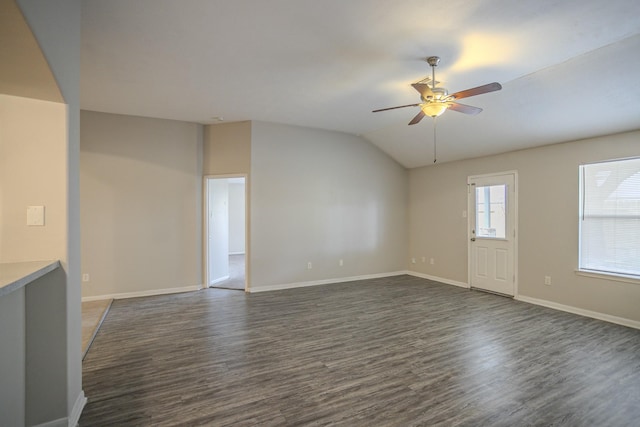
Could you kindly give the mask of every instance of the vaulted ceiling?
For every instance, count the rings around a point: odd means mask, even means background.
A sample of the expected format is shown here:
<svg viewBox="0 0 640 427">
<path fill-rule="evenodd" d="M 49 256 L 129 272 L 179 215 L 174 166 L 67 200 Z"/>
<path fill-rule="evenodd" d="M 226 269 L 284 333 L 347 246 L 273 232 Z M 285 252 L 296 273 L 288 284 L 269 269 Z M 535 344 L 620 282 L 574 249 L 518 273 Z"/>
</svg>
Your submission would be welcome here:
<svg viewBox="0 0 640 427">
<path fill-rule="evenodd" d="M 485 109 L 475 117 L 448 110 L 437 121 L 438 163 L 600 135 L 640 129 L 640 5 L 637 0 L 348 0 L 83 0 L 82 25 L 81 107 L 90 110 L 179 120 L 210 124 L 219 116 L 226 122 L 256 120 L 326 129 L 361 135 L 408 168 L 433 164 L 433 121 L 430 117 L 413 126 L 406 125 L 418 111 L 418 107 L 371 113 L 375 109 L 419 102 L 419 94 L 409 85 L 431 74 L 425 57 L 435 55 L 442 57 L 435 76 L 451 93 L 495 81 L 504 85 L 501 91 L 465 99 L 464 103 Z"/>
</svg>

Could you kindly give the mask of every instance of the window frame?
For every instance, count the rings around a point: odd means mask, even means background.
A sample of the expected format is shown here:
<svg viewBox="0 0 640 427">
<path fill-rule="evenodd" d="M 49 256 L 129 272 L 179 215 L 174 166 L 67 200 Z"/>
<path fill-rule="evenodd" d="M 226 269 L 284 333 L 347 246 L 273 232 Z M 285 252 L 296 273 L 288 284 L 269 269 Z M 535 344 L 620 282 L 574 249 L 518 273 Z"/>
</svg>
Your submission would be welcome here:
<svg viewBox="0 0 640 427">
<path fill-rule="evenodd" d="M 578 265 L 575 271 L 578 275 L 595 278 L 600 278 L 629 283 L 640 284 L 640 273 L 637 275 L 621 272 L 598 270 L 586 268 L 582 267 L 583 261 L 582 246 L 583 238 L 583 232 L 582 228 L 584 219 L 585 207 L 585 194 L 586 190 L 585 183 L 585 167 L 593 165 L 608 163 L 613 163 L 631 160 L 640 160 L 640 156 L 605 160 L 580 164 L 578 169 L 579 175 L 579 192 L 578 225 Z"/>
</svg>

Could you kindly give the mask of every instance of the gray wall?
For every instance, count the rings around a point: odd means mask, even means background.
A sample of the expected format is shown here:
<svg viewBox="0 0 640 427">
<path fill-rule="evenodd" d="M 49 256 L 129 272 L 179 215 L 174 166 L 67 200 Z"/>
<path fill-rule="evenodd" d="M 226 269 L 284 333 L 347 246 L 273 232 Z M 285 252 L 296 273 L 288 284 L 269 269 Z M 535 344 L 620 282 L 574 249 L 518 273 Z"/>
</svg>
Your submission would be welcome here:
<svg viewBox="0 0 640 427">
<path fill-rule="evenodd" d="M 202 285 L 201 264 L 202 226 L 202 126 L 193 123 L 82 111 L 81 116 L 81 187 L 82 209 L 82 272 L 90 275 L 90 282 L 83 285 L 83 297 L 120 294 L 198 286 Z"/>
<path fill-rule="evenodd" d="M 464 283 L 468 282 L 467 243 L 467 219 L 462 217 L 462 212 L 467 209 L 467 176 L 513 170 L 519 172 L 519 253 L 518 262 L 519 276 L 518 291 L 520 295 L 633 320 L 640 321 L 640 287 L 636 284 L 582 276 L 575 274 L 578 264 L 578 165 L 585 163 L 640 155 L 640 131 L 536 148 L 481 158 L 413 169 L 409 173 L 409 257 L 436 257 L 435 265 L 416 263 L 410 269 L 424 274 Z M 545 275 L 552 276 L 552 286 L 544 286 Z"/>
<path fill-rule="evenodd" d="M 441 164 L 407 171 L 379 150 L 358 137 L 335 132 L 258 122 L 207 126 L 204 147 L 204 173 L 247 174 L 250 183 L 249 194 L 250 245 L 247 249 L 250 272 L 250 289 L 256 290 L 373 274 L 409 270 L 455 282 L 467 283 L 467 219 L 461 215 L 467 208 L 467 176 L 514 170 L 519 171 L 519 295 L 639 321 L 640 288 L 635 284 L 576 275 L 578 231 L 578 164 L 586 162 L 640 155 L 637 132 L 549 146 L 464 161 Z M 115 122 L 101 120 L 103 128 L 99 133 L 111 140 L 120 139 L 113 125 L 142 120 L 148 123 L 149 131 L 164 121 L 122 117 Z M 121 170 L 123 159 L 89 160 L 97 170 L 110 161 Z M 152 147 L 150 142 L 139 153 L 138 160 L 146 162 Z M 543 285 L 545 275 L 553 276 L 553 286 Z M 422 256 L 435 259 L 435 265 L 420 262 Z M 131 290 L 147 289 L 132 281 Z M 102 258 L 103 268 L 109 268 L 111 260 Z M 95 132 L 96 128 L 90 125 L 82 131 Z M 130 179 L 119 183 L 117 187 L 129 185 Z M 88 235 L 97 227 L 86 225 Z M 418 264 L 409 264 L 410 257 L 417 258 Z M 198 157 L 195 151 L 184 159 Z M 314 268 L 307 270 L 307 262 L 312 262 Z M 235 160 L 227 164 L 225 158 Z"/>
<path fill-rule="evenodd" d="M 2 378 L 0 389 L 0 425 L 13 426 L 20 426 L 25 424 L 26 394 L 26 336 L 25 289 L 22 288 L 0 298 L 0 338 L 0 378 Z"/>
<path fill-rule="evenodd" d="M 397 271 L 406 269 L 407 245 L 406 213 L 407 199 L 407 171 L 385 154 L 361 138 L 341 133 L 252 121 L 251 142 L 251 245 L 250 249 L 251 289 L 255 290 L 264 287 Z M 313 269 L 307 270 L 307 262 L 312 262 Z M 344 259 L 344 266 L 339 266 L 339 259 Z"/>
</svg>

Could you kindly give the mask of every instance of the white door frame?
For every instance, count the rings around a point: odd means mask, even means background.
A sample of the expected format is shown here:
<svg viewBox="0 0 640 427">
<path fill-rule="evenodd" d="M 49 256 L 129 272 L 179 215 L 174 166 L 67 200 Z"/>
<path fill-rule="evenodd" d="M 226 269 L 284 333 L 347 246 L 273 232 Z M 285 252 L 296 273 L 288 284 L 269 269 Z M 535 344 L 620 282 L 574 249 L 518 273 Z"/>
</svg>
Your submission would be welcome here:
<svg viewBox="0 0 640 427">
<path fill-rule="evenodd" d="M 467 201 L 467 210 L 468 214 L 467 229 L 468 263 L 468 280 L 469 288 L 472 288 L 472 260 L 472 240 L 475 236 L 472 235 L 471 230 L 475 228 L 475 206 L 472 206 L 472 199 L 471 195 L 472 187 L 471 183 L 477 179 L 496 177 L 507 175 L 513 175 L 514 183 L 514 190 L 511 196 L 513 199 L 513 219 L 514 223 L 513 250 L 514 298 L 518 297 L 518 283 L 519 279 L 518 268 L 518 241 L 519 237 L 518 222 L 518 170 L 510 170 L 508 171 L 477 175 L 468 176 L 467 181 L 468 194 Z"/>
<path fill-rule="evenodd" d="M 250 239 L 249 232 L 249 179 L 247 174 L 215 174 L 211 175 L 203 175 L 202 193 L 203 201 L 202 205 L 203 213 L 202 217 L 203 223 L 202 254 L 202 259 L 203 289 L 209 288 L 209 247 L 208 243 L 209 229 L 208 210 L 209 212 L 209 197 L 207 189 L 207 180 L 212 179 L 244 178 L 245 184 L 245 288 L 245 292 L 249 292 L 250 288 L 249 262 L 250 258 L 250 248 L 249 243 Z"/>
</svg>

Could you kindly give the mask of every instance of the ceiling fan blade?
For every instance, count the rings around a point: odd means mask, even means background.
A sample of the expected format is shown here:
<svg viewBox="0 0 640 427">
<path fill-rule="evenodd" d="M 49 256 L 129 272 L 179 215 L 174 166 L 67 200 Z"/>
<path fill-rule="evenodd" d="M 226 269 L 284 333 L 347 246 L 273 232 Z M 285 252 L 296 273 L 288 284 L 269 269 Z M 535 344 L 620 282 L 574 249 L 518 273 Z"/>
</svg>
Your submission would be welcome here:
<svg viewBox="0 0 640 427">
<path fill-rule="evenodd" d="M 417 104 L 412 104 L 400 106 L 393 107 L 380 109 L 374 110 L 371 112 L 378 112 L 385 111 L 402 108 L 419 106 L 422 104 L 418 103 L 415 103 Z"/>
<path fill-rule="evenodd" d="M 451 102 L 448 108 L 448 109 L 452 110 L 466 114 L 473 115 L 475 115 L 483 111 L 482 108 L 467 105 L 454 102 Z"/>
<path fill-rule="evenodd" d="M 428 84 L 424 83 L 413 83 L 411 86 L 417 91 L 418 91 L 423 98 L 433 97 L 434 96 L 432 90 L 432 89 Z"/>
<path fill-rule="evenodd" d="M 502 87 L 498 82 L 494 82 L 488 84 L 469 89 L 457 92 L 449 96 L 449 98 L 454 99 L 460 99 L 473 96 L 500 90 Z"/>
<path fill-rule="evenodd" d="M 412 125 L 416 124 L 419 122 L 425 117 L 425 114 L 422 110 L 407 124 Z"/>
</svg>

